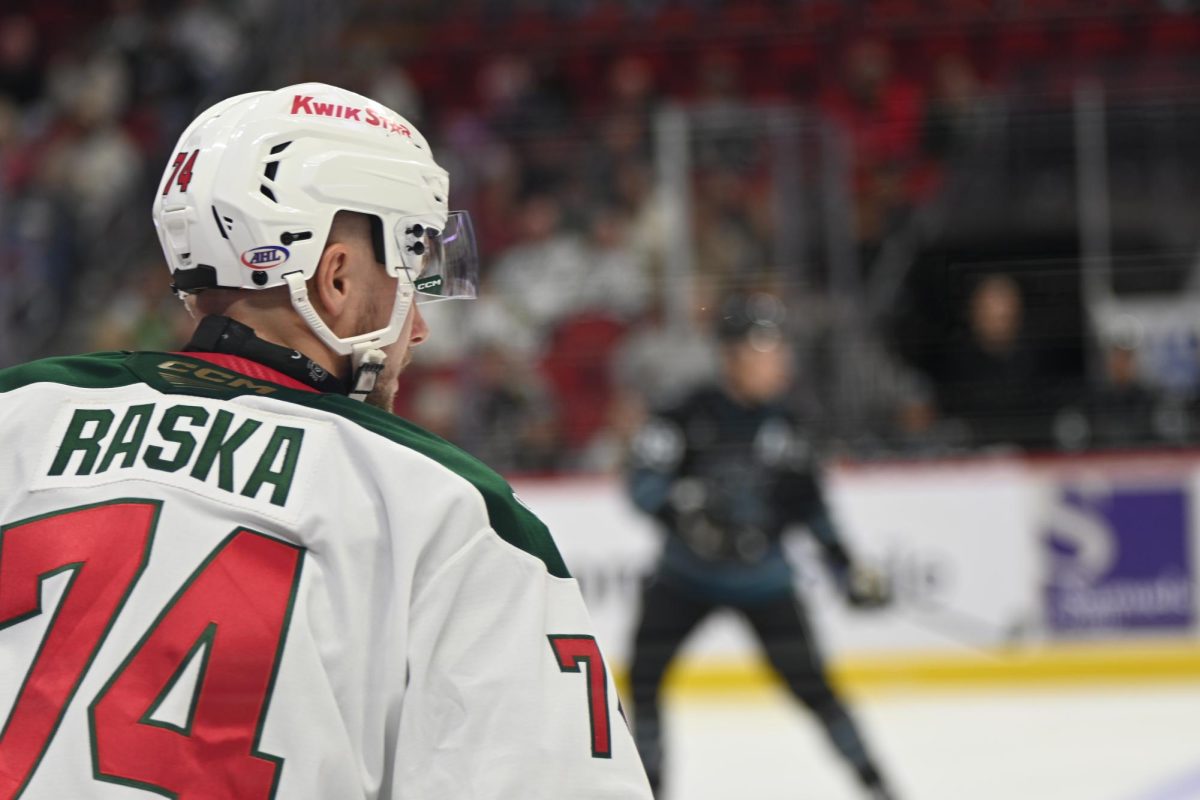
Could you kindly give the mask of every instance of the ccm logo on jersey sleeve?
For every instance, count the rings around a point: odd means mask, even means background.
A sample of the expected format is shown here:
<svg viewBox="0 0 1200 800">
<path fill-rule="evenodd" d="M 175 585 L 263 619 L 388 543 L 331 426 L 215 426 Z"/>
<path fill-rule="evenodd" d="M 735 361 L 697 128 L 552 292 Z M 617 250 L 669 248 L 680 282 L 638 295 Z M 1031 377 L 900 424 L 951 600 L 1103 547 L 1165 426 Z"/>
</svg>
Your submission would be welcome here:
<svg viewBox="0 0 1200 800">
<path fill-rule="evenodd" d="M 38 488 L 66 483 L 77 485 L 140 477 L 215 493 L 285 507 L 291 493 L 306 438 L 307 429 L 278 423 L 222 408 L 213 409 L 197 404 L 140 403 L 123 407 L 76 407 L 68 409 L 69 417 L 55 426 L 54 448 Z"/>
</svg>

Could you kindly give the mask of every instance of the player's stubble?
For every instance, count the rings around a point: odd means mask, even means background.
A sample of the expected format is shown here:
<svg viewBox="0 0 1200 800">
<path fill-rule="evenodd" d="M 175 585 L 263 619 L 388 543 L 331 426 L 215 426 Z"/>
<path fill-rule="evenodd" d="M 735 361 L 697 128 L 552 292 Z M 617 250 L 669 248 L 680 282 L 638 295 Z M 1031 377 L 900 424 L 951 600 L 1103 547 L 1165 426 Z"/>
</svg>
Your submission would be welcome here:
<svg viewBox="0 0 1200 800">
<path fill-rule="evenodd" d="M 415 303 L 410 310 L 399 338 L 392 344 L 384 348 L 387 358 L 375 386 L 365 399 L 365 403 L 394 414 L 394 403 L 398 388 L 398 379 L 400 374 L 411 362 L 413 356 L 410 341 L 411 332 L 414 323 Z M 391 311 L 390 305 L 385 309 L 380 299 L 380 294 L 371 294 L 359 330 L 371 330 L 379 327 L 378 322 L 386 317 Z M 388 297 L 394 298 L 394 293 Z"/>
</svg>

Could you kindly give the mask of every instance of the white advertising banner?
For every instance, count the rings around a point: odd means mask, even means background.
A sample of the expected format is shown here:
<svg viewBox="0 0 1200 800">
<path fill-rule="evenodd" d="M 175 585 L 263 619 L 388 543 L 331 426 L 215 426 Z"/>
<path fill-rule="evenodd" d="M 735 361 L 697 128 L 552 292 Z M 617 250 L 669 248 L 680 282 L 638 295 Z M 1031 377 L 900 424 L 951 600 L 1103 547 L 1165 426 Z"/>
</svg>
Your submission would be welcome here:
<svg viewBox="0 0 1200 800">
<path fill-rule="evenodd" d="M 1107 457 L 996 458 L 878 465 L 846 465 L 829 470 L 826 495 L 848 546 L 861 560 L 885 572 L 893 587 L 896 602 L 884 611 L 866 612 L 849 609 L 835 592 L 815 545 L 800 531 L 789 539 L 788 551 L 796 568 L 796 590 L 808 608 L 828 657 L 912 653 L 964 652 L 1052 639 L 1193 636 L 1197 614 L 1194 585 L 1200 482 L 1200 453 Z M 548 523 L 573 574 L 580 580 L 604 647 L 615 664 L 626 664 L 638 610 L 639 585 L 652 571 L 664 534 L 628 501 L 619 478 L 515 481 L 522 499 Z M 753 641 L 734 613 L 723 612 L 704 624 L 690 640 L 684 654 L 710 660 L 740 660 L 753 653 Z"/>
</svg>

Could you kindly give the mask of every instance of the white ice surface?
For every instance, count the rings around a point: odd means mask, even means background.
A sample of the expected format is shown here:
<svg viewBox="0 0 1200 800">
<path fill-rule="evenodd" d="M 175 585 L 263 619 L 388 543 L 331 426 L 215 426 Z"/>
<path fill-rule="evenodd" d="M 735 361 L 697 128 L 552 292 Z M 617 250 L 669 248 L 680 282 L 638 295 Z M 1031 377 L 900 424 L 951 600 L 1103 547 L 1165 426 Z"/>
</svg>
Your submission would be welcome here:
<svg viewBox="0 0 1200 800">
<path fill-rule="evenodd" d="M 853 701 L 854 714 L 901 800 L 1200 800 L 1200 684 L 1184 684 L 955 691 L 867 697 Z M 856 800 L 863 795 L 811 716 L 782 692 L 668 697 L 665 718 L 668 747 L 666 800 Z"/>
</svg>

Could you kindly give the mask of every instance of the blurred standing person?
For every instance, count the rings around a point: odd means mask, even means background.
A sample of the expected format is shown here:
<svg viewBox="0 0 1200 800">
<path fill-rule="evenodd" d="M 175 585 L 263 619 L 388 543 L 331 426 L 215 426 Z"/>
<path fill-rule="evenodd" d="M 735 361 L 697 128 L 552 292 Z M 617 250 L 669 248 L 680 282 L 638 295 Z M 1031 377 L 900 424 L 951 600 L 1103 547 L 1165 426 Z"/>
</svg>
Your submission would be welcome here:
<svg viewBox="0 0 1200 800">
<path fill-rule="evenodd" d="M 829 684 L 803 607 L 794 593 L 793 573 L 781 545 L 785 530 L 804 523 L 818 542 L 850 604 L 859 607 L 880 606 L 889 599 L 880 575 L 857 566 L 839 537 L 823 498 L 809 445 L 784 404 L 792 379 L 793 353 L 782 332 L 783 306 L 777 297 L 760 294 L 728 298 L 715 324 L 721 344 L 721 378 L 696 390 L 685 401 L 653 417 L 635 440 L 629 486 L 635 505 L 661 522 L 669 533 L 656 572 L 643 591 L 641 616 L 635 637 L 631 679 L 635 713 L 635 738 L 654 787 L 661 785 L 663 765 L 659 703 L 661 681 L 676 652 L 696 625 L 717 609 L 730 608 L 742 613 L 753 629 L 771 662 L 796 697 L 813 711 L 873 799 L 893 798 L 852 719 Z"/>
<path fill-rule="evenodd" d="M 1020 288 L 1012 276 L 995 274 L 983 279 L 973 290 L 968 301 L 969 335 L 951 350 L 940 393 L 947 414 L 963 419 L 970 431 L 971 443 L 982 446 L 1002 444 L 1022 446 L 1035 446 L 1049 442 L 1055 397 L 1046 379 L 1053 377 L 1043 364 L 1042 357 L 1029 338 L 1025 318 L 1025 307 Z"/>
</svg>

